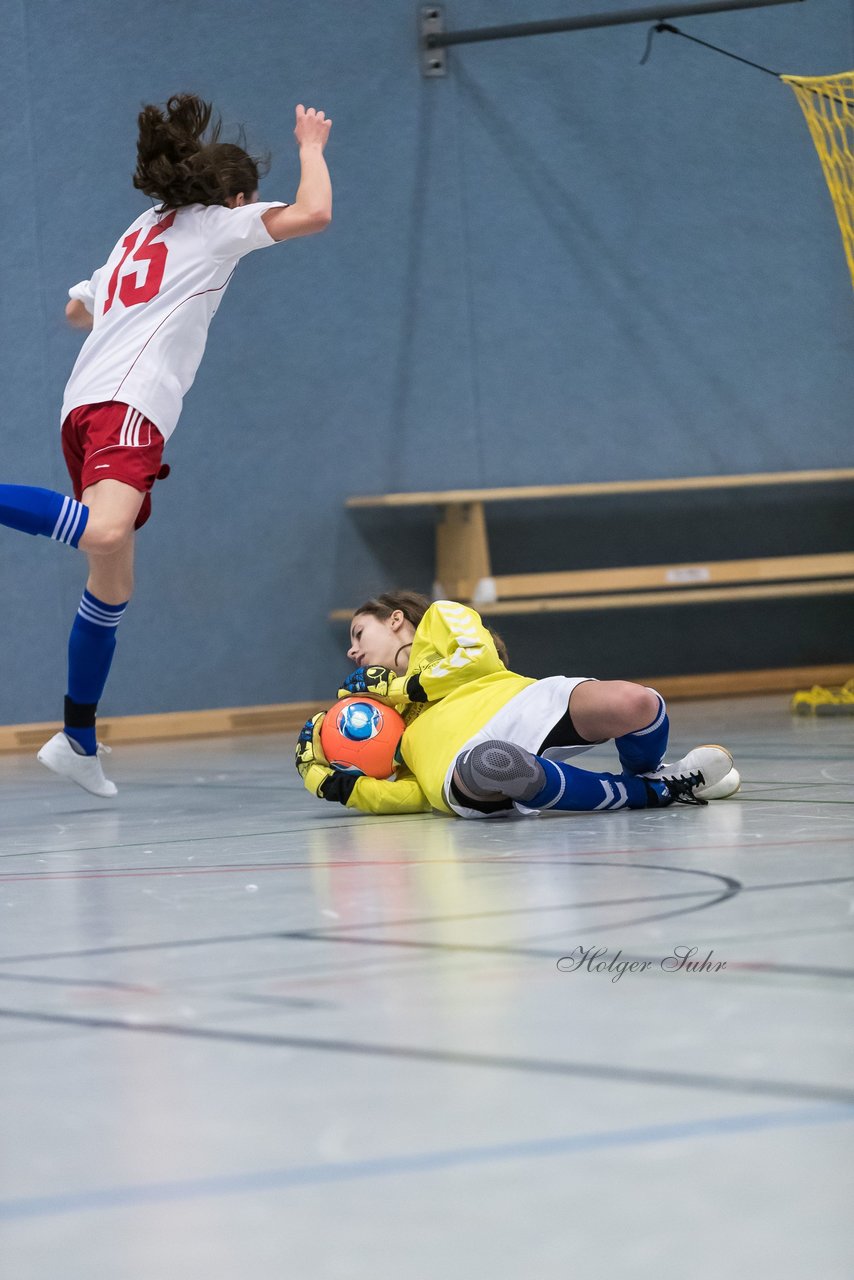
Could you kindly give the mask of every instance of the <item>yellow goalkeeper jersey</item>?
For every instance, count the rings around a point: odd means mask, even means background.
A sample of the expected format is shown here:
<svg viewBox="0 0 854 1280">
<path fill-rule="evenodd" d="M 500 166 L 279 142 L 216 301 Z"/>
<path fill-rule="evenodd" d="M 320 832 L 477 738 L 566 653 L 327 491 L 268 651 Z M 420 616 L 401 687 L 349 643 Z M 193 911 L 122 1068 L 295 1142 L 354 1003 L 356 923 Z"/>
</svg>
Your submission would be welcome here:
<svg viewBox="0 0 854 1280">
<path fill-rule="evenodd" d="M 416 630 L 405 680 L 417 674 L 427 702 L 395 704 L 407 723 L 400 748 L 404 763 L 391 781 L 359 777 L 347 805 L 371 813 L 451 812 L 444 795 L 444 783 L 450 764 L 468 740 L 482 728 L 505 704 L 536 681 L 509 671 L 500 660 L 493 639 L 475 610 L 451 601 L 439 601 L 430 606 Z"/>
</svg>

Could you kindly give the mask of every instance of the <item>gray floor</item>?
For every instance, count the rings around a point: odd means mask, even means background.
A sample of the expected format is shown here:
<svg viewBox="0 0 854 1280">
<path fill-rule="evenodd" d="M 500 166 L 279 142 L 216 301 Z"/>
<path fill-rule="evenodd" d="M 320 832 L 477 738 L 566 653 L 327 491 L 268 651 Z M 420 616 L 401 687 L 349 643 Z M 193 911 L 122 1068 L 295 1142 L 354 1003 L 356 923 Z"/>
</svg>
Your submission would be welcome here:
<svg viewBox="0 0 854 1280">
<path fill-rule="evenodd" d="M 118 748 L 109 762 L 121 796 L 101 803 L 49 776 L 30 758 L 0 757 L 0 1271 L 11 1280 L 493 1279 L 717 1280 L 721 1276 L 834 1280 L 854 1276 L 854 1037 L 851 995 L 854 972 L 854 719 L 797 720 L 782 697 L 675 705 L 673 747 L 726 741 L 746 780 L 741 795 L 705 808 L 554 817 L 483 824 L 428 817 L 366 818 L 312 800 L 300 789 L 287 739 L 271 737 Z M 579 947 L 603 949 L 610 973 L 568 960 Z M 680 947 L 695 947 L 700 970 L 661 966 Z"/>
</svg>

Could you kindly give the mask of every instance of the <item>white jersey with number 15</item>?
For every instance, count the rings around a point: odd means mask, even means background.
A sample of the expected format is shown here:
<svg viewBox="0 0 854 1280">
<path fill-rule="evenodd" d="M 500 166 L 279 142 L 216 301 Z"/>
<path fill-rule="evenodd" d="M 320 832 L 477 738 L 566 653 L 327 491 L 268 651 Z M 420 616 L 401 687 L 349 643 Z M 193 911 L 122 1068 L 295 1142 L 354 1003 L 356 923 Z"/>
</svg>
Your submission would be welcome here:
<svg viewBox="0 0 854 1280">
<path fill-rule="evenodd" d="M 260 202 L 235 208 L 195 205 L 159 213 L 147 210 L 131 226 L 92 278 L 70 288 L 69 296 L 82 302 L 94 317 L 93 328 L 81 350 L 65 390 L 61 421 L 77 406 L 113 401 L 129 404 L 153 422 L 167 439 L 179 419 L 184 395 L 191 386 L 204 351 L 208 328 L 239 259 L 249 252 L 275 243 L 262 222 L 262 214 L 284 202 Z"/>
</svg>

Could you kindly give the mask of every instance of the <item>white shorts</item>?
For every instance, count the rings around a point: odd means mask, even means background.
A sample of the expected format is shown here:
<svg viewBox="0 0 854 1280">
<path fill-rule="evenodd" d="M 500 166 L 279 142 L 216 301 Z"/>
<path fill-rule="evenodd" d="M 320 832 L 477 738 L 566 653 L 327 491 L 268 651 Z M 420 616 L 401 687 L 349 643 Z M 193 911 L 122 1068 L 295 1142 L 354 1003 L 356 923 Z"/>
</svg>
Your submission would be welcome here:
<svg viewBox="0 0 854 1280">
<path fill-rule="evenodd" d="M 540 680 L 524 689 L 503 706 L 482 728 L 465 743 L 450 764 L 445 778 L 443 790 L 445 801 L 454 813 L 464 818 L 506 817 L 514 812 L 509 809 L 488 814 L 461 805 L 455 798 L 451 790 L 451 781 L 458 757 L 476 745 L 493 739 L 512 743 L 535 754 L 551 730 L 567 712 L 570 696 L 576 686 L 587 681 L 590 677 L 576 677 L 554 676 Z M 545 758 L 563 760 L 591 749 L 595 743 L 581 745 L 549 747 L 544 754 Z M 517 812 L 528 814 L 532 812 L 522 805 L 514 806 Z"/>
</svg>

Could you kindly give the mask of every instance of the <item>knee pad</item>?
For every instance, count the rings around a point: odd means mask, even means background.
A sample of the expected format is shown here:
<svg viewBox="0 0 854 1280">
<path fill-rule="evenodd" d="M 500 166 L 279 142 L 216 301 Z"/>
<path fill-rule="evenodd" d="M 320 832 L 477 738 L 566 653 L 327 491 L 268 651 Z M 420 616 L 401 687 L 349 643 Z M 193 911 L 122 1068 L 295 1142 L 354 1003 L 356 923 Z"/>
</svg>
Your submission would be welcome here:
<svg viewBox="0 0 854 1280">
<path fill-rule="evenodd" d="M 545 786 L 545 772 L 537 757 L 514 744 L 498 740 L 491 740 L 473 747 L 456 761 L 456 772 L 464 790 L 477 800 L 489 800 L 501 796 L 524 802 L 534 797 Z"/>
</svg>

